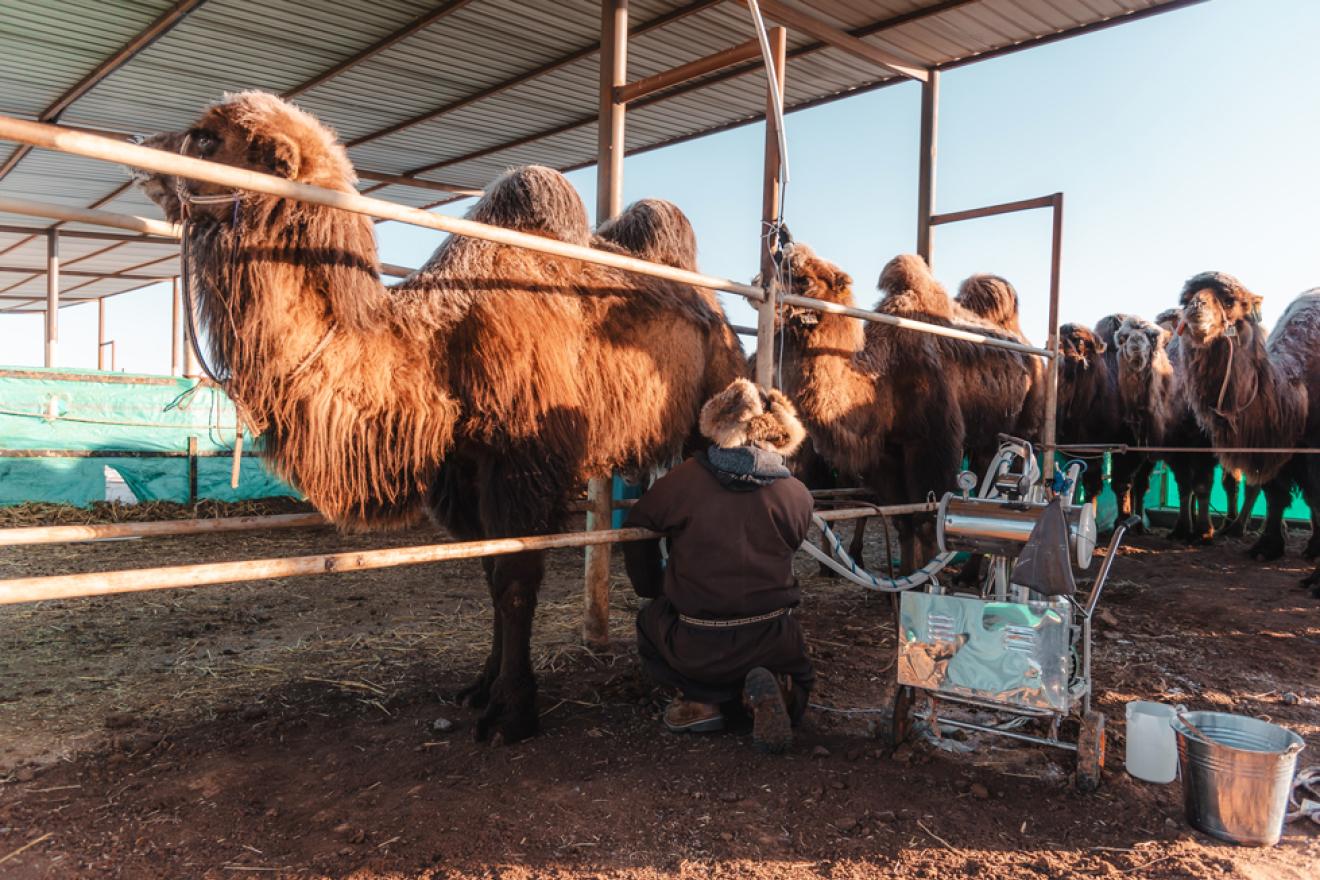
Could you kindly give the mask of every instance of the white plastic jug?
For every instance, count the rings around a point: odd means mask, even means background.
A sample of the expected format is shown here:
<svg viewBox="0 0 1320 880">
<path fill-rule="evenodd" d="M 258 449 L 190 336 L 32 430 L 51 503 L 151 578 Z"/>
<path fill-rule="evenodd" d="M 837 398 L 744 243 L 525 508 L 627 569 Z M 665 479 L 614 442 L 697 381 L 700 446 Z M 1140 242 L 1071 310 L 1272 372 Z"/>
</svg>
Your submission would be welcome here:
<svg viewBox="0 0 1320 880">
<path fill-rule="evenodd" d="M 1160 703 L 1145 701 L 1131 701 L 1126 704 L 1126 771 L 1140 780 L 1164 784 L 1171 782 L 1176 778 L 1178 763 L 1176 738 L 1171 723 L 1175 716 L 1175 707 Z"/>
</svg>

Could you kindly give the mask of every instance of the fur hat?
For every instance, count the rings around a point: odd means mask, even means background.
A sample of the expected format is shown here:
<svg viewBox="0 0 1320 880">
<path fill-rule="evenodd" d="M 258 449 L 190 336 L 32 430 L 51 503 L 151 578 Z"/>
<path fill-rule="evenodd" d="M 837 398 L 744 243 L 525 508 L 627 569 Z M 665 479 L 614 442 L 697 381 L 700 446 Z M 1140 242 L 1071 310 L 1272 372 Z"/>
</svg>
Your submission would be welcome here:
<svg viewBox="0 0 1320 880">
<path fill-rule="evenodd" d="M 699 424 L 701 433 L 720 447 L 751 445 L 789 457 L 794 453 L 805 438 L 806 432 L 797 417 L 792 403 L 779 390 L 762 388 L 745 379 L 737 379 L 724 390 L 710 399 L 701 410 Z"/>
</svg>

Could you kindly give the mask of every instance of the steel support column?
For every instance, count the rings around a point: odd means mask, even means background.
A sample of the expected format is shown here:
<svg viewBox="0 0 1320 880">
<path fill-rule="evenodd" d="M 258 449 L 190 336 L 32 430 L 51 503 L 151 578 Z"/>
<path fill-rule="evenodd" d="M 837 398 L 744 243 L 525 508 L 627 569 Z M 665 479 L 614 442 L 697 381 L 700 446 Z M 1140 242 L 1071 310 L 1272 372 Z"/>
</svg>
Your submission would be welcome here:
<svg viewBox="0 0 1320 880">
<path fill-rule="evenodd" d="M 933 266 L 933 231 L 931 219 L 935 211 L 935 196 L 938 128 L 939 71 L 932 69 L 926 81 L 922 83 L 921 95 L 920 143 L 918 183 L 917 252 L 928 264 Z"/>
<path fill-rule="evenodd" d="M 775 266 L 774 257 L 779 243 L 766 233 L 779 217 L 781 200 L 780 181 L 781 157 L 779 153 L 779 134 L 775 111 L 776 93 L 767 83 L 767 95 L 763 179 L 763 198 L 760 270 L 767 294 L 758 307 L 756 370 L 755 380 L 759 384 L 767 387 L 774 384 L 775 370 L 774 338 L 775 334 L 777 290 L 770 280 L 774 275 Z M 779 96 L 784 94 L 786 59 L 786 30 L 780 26 L 769 30 L 768 34 L 774 66 L 774 74 Z"/>
<path fill-rule="evenodd" d="M 622 209 L 622 180 L 625 145 L 625 104 L 619 100 L 619 90 L 627 84 L 628 0 L 602 0 L 599 89 L 596 225 L 617 215 Z M 605 648 L 609 644 L 610 547 L 606 544 L 587 546 L 585 554 L 584 608 L 583 638 L 590 647 Z M 612 528 L 611 478 L 590 479 L 588 486 L 588 509 L 586 527 L 588 531 Z"/>
<path fill-rule="evenodd" d="M 60 289 L 59 284 L 59 233 L 52 229 L 46 233 L 48 246 L 47 265 L 47 297 L 46 304 L 44 364 L 47 368 L 57 366 L 58 354 L 58 316 Z"/>
</svg>

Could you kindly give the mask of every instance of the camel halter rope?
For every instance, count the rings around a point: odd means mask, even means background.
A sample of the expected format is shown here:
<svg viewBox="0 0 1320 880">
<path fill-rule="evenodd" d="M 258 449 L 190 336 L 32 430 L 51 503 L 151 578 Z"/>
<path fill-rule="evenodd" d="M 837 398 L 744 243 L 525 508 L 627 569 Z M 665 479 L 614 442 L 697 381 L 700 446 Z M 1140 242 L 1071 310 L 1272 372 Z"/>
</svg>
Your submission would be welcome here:
<svg viewBox="0 0 1320 880">
<path fill-rule="evenodd" d="M 242 193 L 236 190 L 221 194 L 203 195 L 189 192 L 182 177 L 174 177 L 174 189 L 180 208 L 180 236 L 181 292 L 187 324 L 189 346 L 206 376 L 225 393 L 235 407 L 236 419 L 231 480 L 231 488 L 237 488 L 242 454 L 244 427 L 259 432 L 245 405 L 236 397 L 231 388 L 232 370 L 221 380 L 202 351 L 196 324 L 192 277 L 192 260 L 193 206 L 233 204 L 231 222 L 235 237 L 230 263 L 230 287 L 236 289 L 238 278 L 238 235 Z M 286 377 L 289 382 L 303 373 L 328 346 L 336 331 L 337 323 L 332 319 L 326 331 L 311 350 Z M 238 337 L 231 299 L 224 299 L 231 331 Z M 186 133 L 178 151 L 185 156 L 192 137 Z M 186 394 L 196 392 L 197 385 Z"/>
</svg>

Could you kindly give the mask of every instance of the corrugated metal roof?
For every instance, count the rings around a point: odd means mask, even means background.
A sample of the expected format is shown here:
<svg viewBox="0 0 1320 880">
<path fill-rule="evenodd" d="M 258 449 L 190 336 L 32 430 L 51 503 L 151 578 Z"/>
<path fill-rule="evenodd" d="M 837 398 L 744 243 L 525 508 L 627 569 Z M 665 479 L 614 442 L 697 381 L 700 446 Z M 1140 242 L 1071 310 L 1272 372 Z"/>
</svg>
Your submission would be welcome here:
<svg viewBox="0 0 1320 880">
<path fill-rule="evenodd" d="M 339 130 L 360 170 L 478 188 L 510 165 L 537 162 L 565 169 L 591 164 L 595 158 L 600 10 L 597 0 L 281 0 L 190 0 L 29 0 L 0 8 L 0 113 L 38 119 L 61 96 L 172 11 L 187 13 L 84 92 L 62 112 L 62 124 L 141 135 L 184 126 L 225 91 L 253 88 L 298 93 L 296 101 Z M 948 67 L 1124 18 L 1186 5 L 1187 0 L 786 0 L 794 7 L 890 53 L 925 67 Z M 628 109 L 627 150 L 649 149 L 760 118 L 764 108 L 764 72 L 753 61 L 643 99 Z M 748 12 L 734 0 L 630 0 L 629 78 L 638 79 L 745 41 L 752 35 Z M 33 149 L 0 179 L 0 194 L 156 217 L 160 214 L 116 166 Z M 177 269 L 177 255 L 169 244 L 101 242 L 65 237 L 61 246 L 65 298 L 91 298 L 143 286 L 122 274 L 170 277 Z M 792 110 L 897 80 L 891 72 L 790 28 L 787 103 Z M 0 233 L 0 311 L 44 309 L 45 238 Z M 362 181 L 381 198 L 426 207 L 454 198 L 438 190 Z M 46 226 L 48 222 L 0 213 L 0 225 Z M 0 143 L 0 168 L 14 149 Z M 66 272 L 107 273 L 105 278 L 75 276 Z"/>
</svg>

